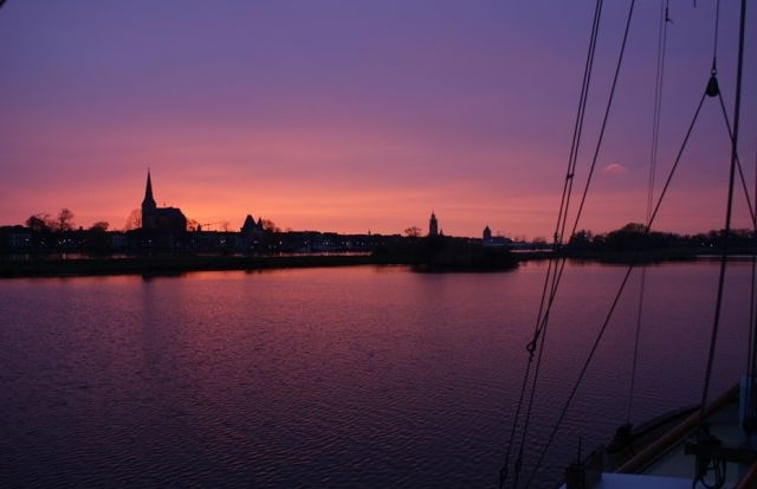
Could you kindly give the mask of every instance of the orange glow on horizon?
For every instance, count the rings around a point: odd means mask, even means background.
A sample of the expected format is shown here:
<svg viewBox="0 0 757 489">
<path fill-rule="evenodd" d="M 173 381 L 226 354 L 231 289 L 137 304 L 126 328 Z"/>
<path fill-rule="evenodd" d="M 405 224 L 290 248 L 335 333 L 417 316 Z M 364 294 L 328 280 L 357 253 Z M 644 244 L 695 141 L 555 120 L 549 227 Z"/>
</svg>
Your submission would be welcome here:
<svg viewBox="0 0 757 489">
<path fill-rule="evenodd" d="M 376 2 L 370 9 L 334 8 L 347 22 L 329 22 L 330 36 L 321 35 L 323 9 L 312 5 L 307 16 L 284 5 L 252 2 L 241 10 L 226 4 L 210 10 L 194 3 L 176 13 L 181 22 L 155 17 L 147 4 L 135 10 L 116 2 L 99 4 L 97 9 L 42 9 L 28 2 L 12 2 L 0 17 L 0 46 L 9 68 L 0 79 L 4 100 L 1 127 L 0 225 L 24 223 L 30 215 L 72 209 L 76 226 L 107 220 L 111 229 L 122 229 L 131 211 L 140 207 L 147 168 L 151 168 L 157 204 L 179 207 L 190 220 L 238 229 L 247 213 L 270 220 L 282 229 L 393 234 L 415 225 L 425 232 L 431 210 L 436 212 L 445 235 L 479 236 L 487 224 L 495 234 L 549 238 L 554 231 L 585 56 L 583 41 L 591 11 L 590 3 L 555 9 L 528 3 L 486 2 L 469 6 L 443 2 L 434 16 L 410 2 L 401 9 Z M 645 218 L 650 131 L 657 9 L 651 4 L 638 7 L 638 40 L 630 48 L 580 228 L 602 233 Z M 729 142 L 718 107 L 709 99 L 655 228 L 684 234 L 722 228 Z M 659 165 L 670 165 L 708 75 L 712 52 L 701 34 L 711 27 L 711 11 L 681 8 L 676 14 L 677 43 L 671 42 Z M 582 190 L 617 52 L 611 38 L 599 48 L 574 190 Z M 755 134 L 756 70 L 752 62 L 745 71 L 742 134 Z M 733 55 L 725 49 L 720 64 L 721 87 L 734 87 Z M 607 32 L 618 36 L 621 5 L 610 5 Z M 749 227 L 743 202 L 738 203 L 735 227 Z M 723 24 L 736 20 L 736 5 L 723 5 Z M 734 45 L 736 30 L 722 29 L 722 46 Z M 213 35 L 203 39 L 193 28 L 200 23 Z M 747 142 L 741 154 L 753 154 Z M 409 11 L 418 22 L 406 22 Z"/>
</svg>

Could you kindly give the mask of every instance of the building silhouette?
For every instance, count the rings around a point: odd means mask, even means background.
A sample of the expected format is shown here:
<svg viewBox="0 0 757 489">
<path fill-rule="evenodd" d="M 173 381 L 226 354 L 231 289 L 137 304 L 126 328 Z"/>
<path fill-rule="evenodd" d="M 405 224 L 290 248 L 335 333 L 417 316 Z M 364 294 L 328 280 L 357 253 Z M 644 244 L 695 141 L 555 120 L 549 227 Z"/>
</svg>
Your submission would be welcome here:
<svg viewBox="0 0 757 489">
<path fill-rule="evenodd" d="M 177 234 L 186 232 L 187 219 L 179 208 L 169 207 L 165 207 L 161 208 L 157 207 L 153 194 L 150 171 L 148 171 L 144 198 L 141 207 L 142 230 L 168 234 Z"/>
<path fill-rule="evenodd" d="M 511 239 L 504 236 L 498 235 L 497 236 L 493 235 L 491 230 L 487 224 L 483 230 L 482 237 L 482 245 L 485 247 L 505 247 L 512 248 L 513 242 Z"/>
<path fill-rule="evenodd" d="M 432 237 L 438 236 L 439 235 L 438 226 L 438 221 L 433 211 L 432 213 L 429 222 L 429 231 L 428 235 Z"/>
<path fill-rule="evenodd" d="M 262 218 L 259 217 L 257 221 L 248 213 L 240 230 L 238 242 L 240 248 L 248 251 L 253 250 L 258 250 L 264 242 L 263 236 L 264 232 Z"/>
<path fill-rule="evenodd" d="M 239 231 L 244 234 L 247 233 L 253 234 L 256 233 L 262 233 L 264 229 L 263 228 L 262 218 L 259 218 L 257 222 L 254 219 L 251 214 L 248 214 L 245 219 L 243 225 Z"/>
<path fill-rule="evenodd" d="M 492 233 L 488 225 L 487 224 L 483 231 L 483 234 L 482 239 L 484 243 L 490 243 L 492 240 Z"/>
</svg>

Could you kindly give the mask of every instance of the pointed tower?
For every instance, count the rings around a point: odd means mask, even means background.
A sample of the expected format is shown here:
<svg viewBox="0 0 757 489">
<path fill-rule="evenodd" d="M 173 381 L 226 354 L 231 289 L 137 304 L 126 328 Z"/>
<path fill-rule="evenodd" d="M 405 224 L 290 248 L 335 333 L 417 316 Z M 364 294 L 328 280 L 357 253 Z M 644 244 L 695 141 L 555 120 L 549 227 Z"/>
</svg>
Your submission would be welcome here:
<svg viewBox="0 0 757 489">
<path fill-rule="evenodd" d="M 429 236 L 438 236 L 438 222 L 434 212 L 432 212 L 429 222 Z"/>
<path fill-rule="evenodd" d="M 145 195 L 142 204 L 143 211 L 145 208 L 154 209 L 156 208 L 156 203 L 154 199 L 153 194 L 151 180 L 151 176 L 149 170 L 148 172 L 146 184 Z"/>
<path fill-rule="evenodd" d="M 254 230 L 256 225 L 254 219 L 250 213 L 246 217 L 240 230 L 240 232 L 244 233 L 245 232 L 250 232 Z"/>
<path fill-rule="evenodd" d="M 487 243 L 491 242 L 492 238 L 492 234 L 490 229 L 488 225 L 487 224 L 483 231 L 483 243 Z"/>
<path fill-rule="evenodd" d="M 153 195 L 150 172 L 148 171 L 144 198 L 141 205 L 142 219 L 142 229 L 155 229 L 155 211 L 157 207 Z"/>
</svg>

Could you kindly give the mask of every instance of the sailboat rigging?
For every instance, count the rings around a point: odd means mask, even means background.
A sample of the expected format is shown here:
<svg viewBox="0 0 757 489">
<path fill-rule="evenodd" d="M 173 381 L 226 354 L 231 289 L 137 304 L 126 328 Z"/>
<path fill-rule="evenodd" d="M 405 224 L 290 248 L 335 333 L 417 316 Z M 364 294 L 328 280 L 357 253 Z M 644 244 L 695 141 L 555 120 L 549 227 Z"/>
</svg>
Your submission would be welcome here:
<svg viewBox="0 0 757 489">
<path fill-rule="evenodd" d="M 736 178 L 740 177 L 754 232 L 757 237 L 757 197 L 753 207 L 738 155 L 744 51 L 746 0 L 740 2 L 733 123 L 729 119 L 719 84 L 717 67 L 720 14 L 720 1 L 716 0 L 712 67 L 706 85 L 658 198 L 654 199 L 655 170 L 658 146 L 667 26 L 671 21 L 668 1 L 662 2 L 658 48 L 648 196 L 643 238 L 650 233 L 706 100 L 715 97 L 720 105 L 730 143 L 730 158 L 727 202 L 715 306 L 700 404 L 695 414 L 680 427 L 663 437 L 668 441 L 680 442 L 687 437 L 693 437 L 685 446 L 693 468 L 691 478 L 630 475 L 650 466 L 650 451 L 646 449 L 619 467 L 616 473 L 602 475 L 602 467 L 587 470 L 588 464 L 580 457 L 567 473 L 566 488 L 700 487 L 719 488 L 726 486 L 726 467 L 729 462 L 740 467 L 738 488 L 757 487 L 757 390 L 754 385 L 757 369 L 757 325 L 755 306 L 755 273 L 753 267 L 750 321 L 750 340 L 746 377 L 742 383 L 738 421 L 743 443 L 737 446 L 719 440 L 708 429 L 708 420 L 715 409 L 727 404 L 730 398 L 722 397 L 709 405 L 712 372 L 723 307 L 723 299 L 732 224 Z M 499 481 L 500 487 L 518 488 L 523 481 L 530 487 L 567 413 L 607 329 L 631 275 L 641 258 L 638 252 L 632 257 L 595 339 L 552 429 L 527 477 L 523 477 L 524 449 L 528 441 L 530 423 L 552 308 L 564 273 L 567 256 L 560 252 L 577 230 L 595 169 L 623 61 L 636 1 L 631 0 L 609 94 L 597 141 L 572 227 L 567 225 L 579 152 L 603 6 L 602 0 L 596 0 L 591 32 L 564 185 L 553 240 L 553 254 L 548 265 L 533 335 L 526 347 L 528 356 Z M 625 425 L 618 431 L 630 439 L 631 421 L 631 405 L 634 388 L 645 275 L 642 275 L 633 363 Z M 604 454 L 600 452 L 590 463 L 600 462 Z"/>
</svg>

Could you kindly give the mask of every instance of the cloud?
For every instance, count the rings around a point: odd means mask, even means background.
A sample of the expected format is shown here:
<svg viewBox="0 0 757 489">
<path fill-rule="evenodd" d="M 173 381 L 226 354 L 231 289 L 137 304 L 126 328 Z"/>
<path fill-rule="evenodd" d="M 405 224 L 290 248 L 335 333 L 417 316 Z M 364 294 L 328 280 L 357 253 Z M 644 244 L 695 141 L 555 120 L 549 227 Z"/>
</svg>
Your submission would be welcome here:
<svg viewBox="0 0 757 489">
<path fill-rule="evenodd" d="M 623 165 L 617 162 L 613 162 L 603 167 L 602 173 L 606 175 L 617 175 L 624 174 L 628 172 L 627 168 Z"/>
</svg>

